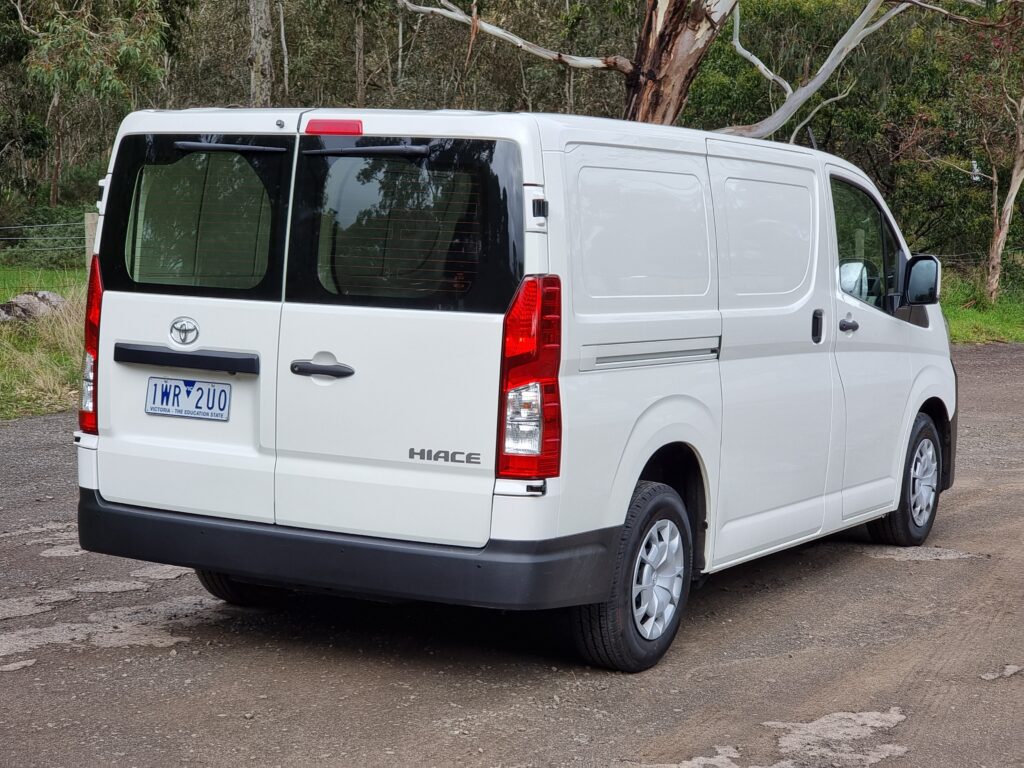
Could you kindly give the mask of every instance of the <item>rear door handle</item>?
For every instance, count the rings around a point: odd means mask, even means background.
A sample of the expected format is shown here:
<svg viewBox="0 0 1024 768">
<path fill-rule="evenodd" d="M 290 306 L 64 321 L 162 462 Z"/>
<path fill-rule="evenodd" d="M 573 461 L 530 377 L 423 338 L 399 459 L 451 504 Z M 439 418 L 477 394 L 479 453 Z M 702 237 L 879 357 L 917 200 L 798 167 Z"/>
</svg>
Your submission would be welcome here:
<svg viewBox="0 0 1024 768">
<path fill-rule="evenodd" d="M 812 317 L 812 342 L 816 344 L 821 343 L 823 335 L 823 327 L 824 309 L 814 309 Z"/>
<path fill-rule="evenodd" d="M 294 360 L 290 365 L 290 369 L 293 374 L 307 376 L 319 375 L 328 376 L 336 378 L 345 378 L 353 375 L 355 371 L 352 367 L 342 364 L 317 364 L 309 360 Z"/>
<path fill-rule="evenodd" d="M 856 332 L 859 328 L 859 323 L 855 320 L 844 319 L 839 320 L 839 330 L 842 332 Z"/>
</svg>

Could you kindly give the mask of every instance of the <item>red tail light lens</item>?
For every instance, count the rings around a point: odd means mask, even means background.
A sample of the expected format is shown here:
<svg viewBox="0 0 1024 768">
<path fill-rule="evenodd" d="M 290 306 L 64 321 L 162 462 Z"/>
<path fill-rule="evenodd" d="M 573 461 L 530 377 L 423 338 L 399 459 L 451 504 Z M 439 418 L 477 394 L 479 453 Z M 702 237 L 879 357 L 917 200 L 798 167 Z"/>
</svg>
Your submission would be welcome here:
<svg viewBox="0 0 1024 768">
<path fill-rule="evenodd" d="M 560 471 L 561 433 L 560 393 L 558 380 L 561 352 L 561 285 L 558 276 L 529 276 L 524 279 L 505 317 L 502 362 L 499 423 L 497 477 L 513 479 L 538 479 L 558 476 Z"/>
<path fill-rule="evenodd" d="M 98 256 L 93 256 L 91 263 L 87 293 L 84 336 L 84 351 L 81 400 L 79 415 L 79 426 L 81 431 L 92 434 L 98 434 L 96 405 L 97 383 L 97 366 L 100 320 L 103 289 Z"/>
<path fill-rule="evenodd" d="M 362 121 L 357 119 L 311 119 L 308 123 L 306 127 L 305 133 L 309 135 L 353 135 L 357 136 L 362 135 L 363 131 Z"/>
</svg>

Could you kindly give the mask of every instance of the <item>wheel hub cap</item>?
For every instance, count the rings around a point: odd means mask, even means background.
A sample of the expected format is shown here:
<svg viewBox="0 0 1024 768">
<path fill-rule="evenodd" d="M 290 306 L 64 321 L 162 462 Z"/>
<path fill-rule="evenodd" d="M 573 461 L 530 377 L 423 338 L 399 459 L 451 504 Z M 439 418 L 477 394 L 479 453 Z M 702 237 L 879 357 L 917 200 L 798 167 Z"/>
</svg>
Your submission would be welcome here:
<svg viewBox="0 0 1024 768">
<path fill-rule="evenodd" d="M 936 449 L 934 444 L 931 440 L 926 438 L 920 442 L 912 460 L 910 476 L 910 501 L 912 517 L 916 525 L 923 526 L 927 523 L 934 509 L 938 483 L 939 468 Z"/>
<path fill-rule="evenodd" d="M 661 636 L 670 624 L 676 612 L 682 592 L 685 559 L 680 532 L 672 520 L 659 520 L 649 530 L 642 543 L 633 569 L 632 596 L 633 618 L 638 631 L 645 639 L 654 640 Z"/>
</svg>

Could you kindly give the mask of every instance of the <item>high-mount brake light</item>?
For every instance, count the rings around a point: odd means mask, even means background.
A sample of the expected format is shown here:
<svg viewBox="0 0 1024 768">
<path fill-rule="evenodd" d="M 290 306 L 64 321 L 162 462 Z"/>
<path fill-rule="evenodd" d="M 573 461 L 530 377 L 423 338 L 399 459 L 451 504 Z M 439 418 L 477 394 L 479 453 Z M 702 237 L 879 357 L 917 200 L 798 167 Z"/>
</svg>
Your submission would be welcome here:
<svg viewBox="0 0 1024 768">
<path fill-rule="evenodd" d="M 359 136 L 363 134 L 363 125 L 361 120 L 355 119 L 311 119 L 307 124 L 305 133 L 309 135 L 330 135 Z"/>
<path fill-rule="evenodd" d="M 561 353 L 561 285 L 558 276 L 527 276 L 520 286 L 504 319 L 496 477 L 511 479 L 541 479 L 559 476 L 561 448 L 561 415 L 558 377 Z"/>
<path fill-rule="evenodd" d="M 87 293 L 84 334 L 84 353 L 82 373 L 81 402 L 79 413 L 79 426 L 81 431 L 90 434 L 98 434 L 97 408 L 97 370 L 99 335 L 103 288 L 99 265 L 99 257 L 94 255 L 91 262 Z"/>
</svg>

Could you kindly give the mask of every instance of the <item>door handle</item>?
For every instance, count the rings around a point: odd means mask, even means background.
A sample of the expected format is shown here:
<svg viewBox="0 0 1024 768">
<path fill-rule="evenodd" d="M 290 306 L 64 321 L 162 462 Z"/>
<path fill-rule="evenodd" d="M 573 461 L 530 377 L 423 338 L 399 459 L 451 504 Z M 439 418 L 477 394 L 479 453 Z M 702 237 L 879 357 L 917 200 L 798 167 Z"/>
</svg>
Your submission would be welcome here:
<svg viewBox="0 0 1024 768">
<path fill-rule="evenodd" d="M 290 370 L 293 374 L 307 376 L 320 375 L 341 378 L 352 376 L 355 372 L 353 368 L 347 365 L 341 364 L 317 364 L 309 360 L 294 360 L 290 365 Z"/>
<path fill-rule="evenodd" d="M 812 316 L 812 342 L 816 344 L 821 343 L 823 335 L 823 325 L 824 309 L 815 309 Z"/>
<path fill-rule="evenodd" d="M 839 325 L 839 330 L 842 332 L 856 332 L 859 328 L 859 323 L 855 320 L 845 318 L 840 320 Z"/>
</svg>

